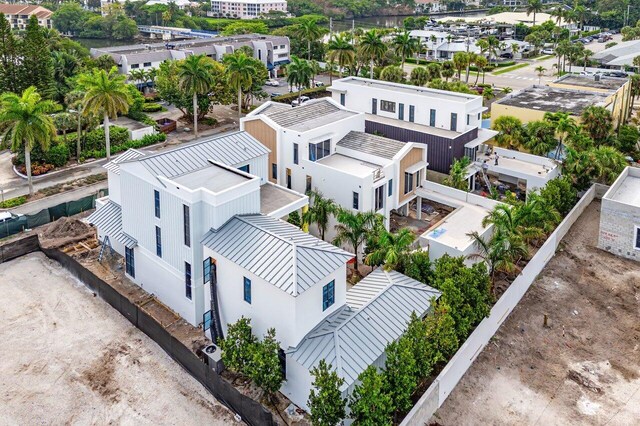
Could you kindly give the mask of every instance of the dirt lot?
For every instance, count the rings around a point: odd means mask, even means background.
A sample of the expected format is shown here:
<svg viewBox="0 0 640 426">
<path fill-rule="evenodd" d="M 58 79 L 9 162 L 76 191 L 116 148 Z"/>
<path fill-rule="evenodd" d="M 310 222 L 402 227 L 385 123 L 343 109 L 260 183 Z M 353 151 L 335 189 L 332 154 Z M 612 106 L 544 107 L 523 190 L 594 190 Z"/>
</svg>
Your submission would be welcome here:
<svg viewBox="0 0 640 426">
<path fill-rule="evenodd" d="M 564 239 L 564 248 L 553 258 L 540 276 L 431 421 L 441 425 L 503 425 L 518 424 L 535 425 L 636 425 L 640 423 L 640 264 L 615 257 L 596 248 L 600 202 L 593 202 Z M 543 328 L 544 313 L 549 315 L 549 328 Z"/>
<path fill-rule="evenodd" d="M 62 268 L 41 254 L 32 254 L 0 266 L 0 408 L 0 424 L 193 424 L 226 425 L 235 423 L 232 414 L 215 400 L 206 390 L 163 352 L 157 345 L 104 302 L 95 296 Z"/>
</svg>

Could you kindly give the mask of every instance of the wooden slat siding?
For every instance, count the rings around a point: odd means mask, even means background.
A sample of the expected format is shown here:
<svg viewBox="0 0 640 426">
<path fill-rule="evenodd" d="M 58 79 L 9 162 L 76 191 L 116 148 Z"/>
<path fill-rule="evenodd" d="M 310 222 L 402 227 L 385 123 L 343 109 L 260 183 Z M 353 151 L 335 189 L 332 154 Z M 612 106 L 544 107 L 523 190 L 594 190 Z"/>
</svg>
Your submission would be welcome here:
<svg viewBox="0 0 640 426">
<path fill-rule="evenodd" d="M 400 160 L 400 169 L 399 182 L 400 184 L 398 194 L 398 203 L 401 204 L 408 199 L 412 197 L 415 192 L 416 185 L 414 180 L 413 190 L 406 194 L 404 194 L 405 180 L 405 173 L 406 169 L 423 160 L 423 150 L 419 148 L 413 148 Z M 421 179 L 424 179 L 424 171 L 421 174 Z"/>
<path fill-rule="evenodd" d="M 248 121 L 244 122 L 244 130 L 255 138 L 269 149 L 271 150 L 268 156 L 268 161 L 269 161 L 267 173 L 270 182 L 277 183 L 277 180 L 272 178 L 272 164 L 277 164 L 277 135 L 276 130 L 260 119 Z"/>
<path fill-rule="evenodd" d="M 468 142 L 476 138 L 479 130 L 475 128 L 452 139 L 436 135 L 416 131 L 386 124 L 370 121 L 365 121 L 365 133 L 380 134 L 386 137 L 404 142 L 410 142 L 423 143 L 428 145 L 427 158 L 429 165 L 429 169 L 442 173 L 448 174 L 453 160 L 464 156 L 464 145 Z"/>
</svg>

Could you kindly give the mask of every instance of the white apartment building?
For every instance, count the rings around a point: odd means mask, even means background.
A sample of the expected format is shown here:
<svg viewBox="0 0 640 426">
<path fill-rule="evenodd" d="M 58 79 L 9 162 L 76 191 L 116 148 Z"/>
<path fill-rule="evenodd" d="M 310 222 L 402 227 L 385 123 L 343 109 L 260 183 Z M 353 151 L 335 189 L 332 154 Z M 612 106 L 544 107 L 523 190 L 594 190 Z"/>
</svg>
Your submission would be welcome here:
<svg viewBox="0 0 640 426">
<path fill-rule="evenodd" d="M 284 104 L 269 102 L 254 111 L 241 120 L 241 129 L 249 133 L 269 148 L 270 180 L 293 190 L 305 193 L 313 189 L 332 199 L 344 208 L 360 211 L 374 211 L 383 214 L 388 221 L 390 211 L 401 209 L 415 198 L 415 190 L 426 175 L 427 161 L 427 150 L 425 145 L 398 141 L 371 134 L 365 133 L 365 114 L 349 110 L 327 97 L 307 102 L 295 108 Z"/>
<path fill-rule="evenodd" d="M 482 96 L 466 94 L 356 77 L 347 77 L 333 82 L 329 89 L 334 100 L 350 110 L 365 113 L 365 133 L 382 135 L 395 140 L 424 144 L 428 147 L 429 170 L 447 174 L 453 161 L 466 155 L 470 157 L 475 148 L 493 138 L 498 132 L 481 128 L 482 114 L 487 108 L 483 106 Z"/>
<path fill-rule="evenodd" d="M 272 11 L 287 13 L 287 0 L 211 0 L 211 16 L 245 19 L 255 19 L 267 14 Z"/>
<path fill-rule="evenodd" d="M 284 66 L 290 62 L 290 43 L 288 37 L 252 34 L 229 37 L 216 37 L 199 40 L 195 39 L 157 43 L 110 47 L 106 48 L 91 48 L 90 53 L 93 58 L 108 54 L 113 58 L 121 74 L 128 74 L 133 70 L 143 69 L 144 70 L 157 69 L 162 62 L 169 60 L 180 60 L 192 55 L 198 55 L 203 54 L 217 61 L 222 61 L 224 55 L 232 53 L 244 45 L 252 48 L 254 57 L 264 63 L 271 76 L 276 76 L 280 68 Z"/>
<path fill-rule="evenodd" d="M 201 323 L 204 312 L 210 309 L 204 286 L 204 271 L 201 238 L 211 228 L 218 229 L 237 214 L 262 214 L 280 218 L 307 205 L 308 197 L 267 182 L 267 163 L 268 149 L 246 133 L 239 132 L 225 136 L 205 139 L 193 144 L 157 154 L 147 154 L 131 149 L 104 166 L 108 171 L 109 196 L 96 201 L 96 212 L 89 216 L 88 222 L 96 225 L 101 243 L 107 237 L 114 250 L 126 258 L 126 273 L 131 280 L 159 299 L 193 325 Z"/>
<path fill-rule="evenodd" d="M 12 29 L 17 30 L 22 30 L 26 29 L 27 24 L 31 16 L 35 15 L 38 19 L 38 22 L 41 27 L 48 28 L 53 28 L 52 19 L 53 12 L 41 6 L 24 4 L 0 4 L 0 13 L 4 14 Z"/>
<path fill-rule="evenodd" d="M 254 334 L 260 336 L 274 326 L 281 349 L 285 378 L 281 391 L 300 407 L 306 409 L 312 382 L 311 371 L 324 358 L 345 381 L 342 391 L 344 397 L 348 396 L 362 371 L 371 364 L 383 367 L 386 346 L 404 332 L 413 311 L 423 317 L 440 293 L 434 289 L 394 271 L 377 270 L 347 291 L 346 268 L 354 255 L 308 234 L 278 218 L 307 205 L 307 197 L 268 182 L 267 157 L 270 151 L 247 133 L 239 132 L 202 141 L 162 153 L 150 154 L 131 149 L 107 164 L 110 195 L 98 201 L 96 211 L 86 220 L 96 226 L 101 243 L 109 244 L 125 258 L 125 273 L 128 278 L 156 297 L 193 325 L 203 324 L 206 333 L 215 338 L 225 336 L 229 325 L 243 317 L 250 318 Z"/>
</svg>

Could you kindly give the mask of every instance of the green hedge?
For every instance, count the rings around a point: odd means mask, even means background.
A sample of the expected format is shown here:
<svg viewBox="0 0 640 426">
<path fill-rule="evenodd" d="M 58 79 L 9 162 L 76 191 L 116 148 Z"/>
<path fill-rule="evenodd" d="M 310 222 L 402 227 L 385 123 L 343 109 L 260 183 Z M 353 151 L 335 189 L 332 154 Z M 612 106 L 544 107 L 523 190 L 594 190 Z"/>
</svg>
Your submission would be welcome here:
<svg viewBox="0 0 640 426">
<path fill-rule="evenodd" d="M 0 202 L 0 208 L 11 208 L 19 206 L 23 204 L 27 201 L 27 197 L 25 196 L 19 196 L 21 197 L 17 197 L 5 200 L 4 202 Z"/>
<path fill-rule="evenodd" d="M 148 113 L 159 112 L 163 110 L 163 109 L 162 105 L 155 103 L 145 103 L 142 108 L 142 112 Z"/>
<path fill-rule="evenodd" d="M 51 144 L 48 151 L 43 151 L 38 144 L 35 144 L 31 152 L 31 162 L 36 163 L 51 164 L 57 167 L 64 166 L 68 161 L 70 157 L 70 152 L 68 143 L 65 141 L 70 140 L 71 135 L 67 135 L 66 139 L 60 135 L 56 141 Z M 13 164 L 19 166 L 25 164 L 24 150 L 16 151 L 16 155 L 13 160 Z M 74 138 L 72 143 L 76 144 Z"/>
<path fill-rule="evenodd" d="M 84 150 L 88 151 L 97 150 L 105 146 L 106 142 L 104 128 L 101 127 L 86 134 L 84 141 Z M 129 139 L 129 131 L 125 128 L 117 126 L 110 126 L 110 143 L 112 147 L 126 143 Z"/>
<path fill-rule="evenodd" d="M 68 145 L 65 143 L 59 143 L 48 150 L 45 154 L 46 160 L 45 162 L 52 164 L 56 167 L 61 167 L 67 164 L 69 160 L 70 156 L 70 151 Z"/>
<path fill-rule="evenodd" d="M 321 97 L 319 96 L 314 96 L 322 93 L 327 91 L 328 85 L 319 87 L 307 89 L 302 90 L 301 94 L 308 96 L 311 98 Z M 298 98 L 299 91 L 296 91 L 289 93 L 278 96 L 272 99 L 275 101 L 289 103 Z"/>
<path fill-rule="evenodd" d="M 111 155 L 130 149 L 135 149 L 144 147 L 166 141 L 166 135 L 163 133 L 155 133 L 157 134 L 147 135 L 138 140 L 129 140 L 123 143 L 115 145 L 111 145 Z M 83 151 L 83 158 L 101 158 L 106 157 L 106 150 L 104 149 L 92 150 Z"/>
</svg>

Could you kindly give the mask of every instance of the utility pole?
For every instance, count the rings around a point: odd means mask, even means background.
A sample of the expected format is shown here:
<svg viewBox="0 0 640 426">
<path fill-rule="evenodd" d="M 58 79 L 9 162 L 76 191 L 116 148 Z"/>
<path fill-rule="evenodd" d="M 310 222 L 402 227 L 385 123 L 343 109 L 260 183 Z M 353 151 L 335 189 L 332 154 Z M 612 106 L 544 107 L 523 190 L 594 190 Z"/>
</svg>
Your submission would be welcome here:
<svg viewBox="0 0 640 426">
<path fill-rule="evenodd" d="M 355 19 L 352 19 L 351 39 L 352 46 L 354 44 L 355 28 Z"/>
<path fill-rule="evenodd" d="M 330 32 L 329 37 L 330 40 L 332 38 L 333 30 L 333 26 L 332 17 L 330 17 L 329 28 Z"/>
</svg>

